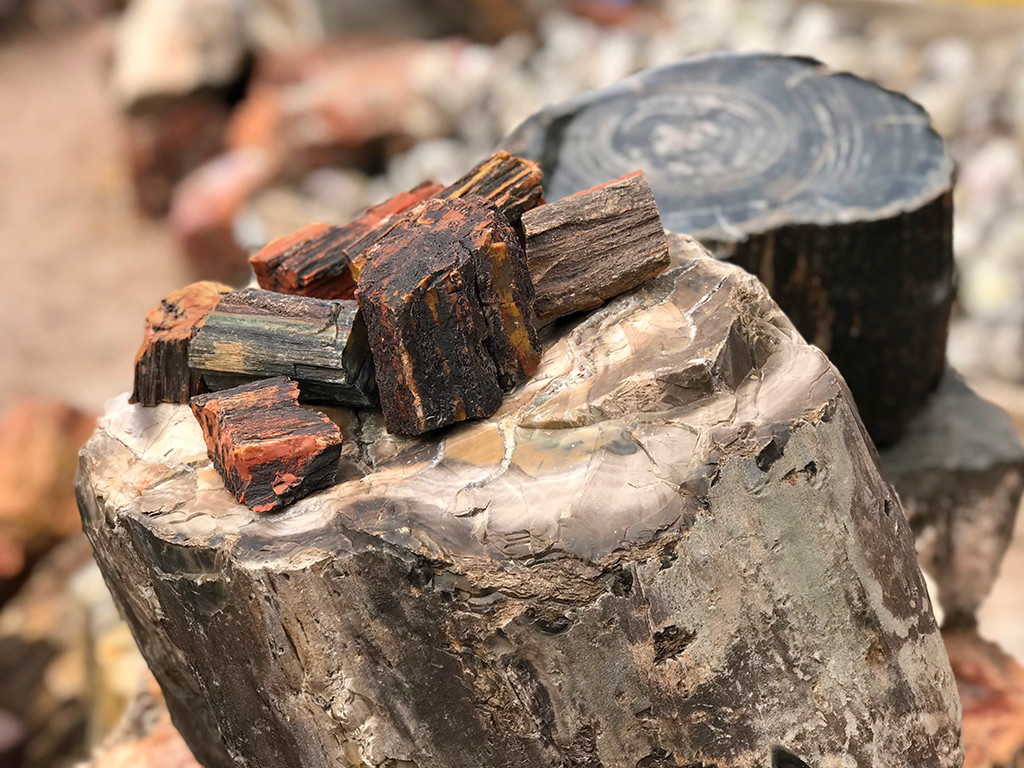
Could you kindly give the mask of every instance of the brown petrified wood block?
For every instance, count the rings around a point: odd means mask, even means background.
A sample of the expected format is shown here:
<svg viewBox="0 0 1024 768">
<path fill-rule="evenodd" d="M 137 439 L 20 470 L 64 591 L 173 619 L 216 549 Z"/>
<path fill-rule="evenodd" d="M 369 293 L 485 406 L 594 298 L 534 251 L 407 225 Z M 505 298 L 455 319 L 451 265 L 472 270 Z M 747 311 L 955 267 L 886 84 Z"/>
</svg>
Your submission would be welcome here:
<svg viewBox="0 0 1024 768">
<path fill-rule="evenodd" d="M 331 485 L 341 452 L 342 438 L 338 428 L 325 414 L 298 406 L 299 389 L 297 384 L 284 377 L 277 377 L 218 392 L 197 396 L 190 401 L 190 406 L 202 429 L 208 452 L 226 487 L 241 502 L 256 512 L 269 512 Z"/>
<path fill-rule="evenodd" d="M 480 197 L 429 200 L 407 215 L 369 251 L 356 294 L 366 322 L 376 368 L 381 404 L 389 432 L 413 435 L 470 418 L 488 417 L 500 406 L 503 394 L 533 374 L 541 355 L 534 325 L 533 289 L 518 236 L 495 205 Z"/>
<path fill-rule="evenodd" d="M 225 296 L 190 345 L 189 364 L 209 389 L 214 391 L 273 376 L 286 376 L 298 381 L 303 401 L 358 406 L 374 406 L 377 401 L 372 358 L 366 336 L 366 330 L 355 301 L 329 301 L 247 288 Z"/>
<path fill-rule="evenodd" d="M 971 627 L 943 631 L 943 636 L 959 690 L 963 713 L 964 768 L 1020 768 L 1024 763 L 1024 669 L 1019 662 L 994 643 L 984 640 Z"/>
<path fill-rule="evenodd" d="M 78 485 L 84 523 L 106 578 L 163 688 L 175 722 L 205 768 L 348 768 L 353 765 L 461 768 L 710 766 L 756 768 L 798 759 L 813 767 L 958 768 L 959 700 L 899 501 L 883 478 L 846 386 L 822 352 L 804 342 L 755 278 L 682 240 L 668 271 L 558 331 L 534 375 L 507 397 L 493 417 L 413 440 L 386 435 L 372 411 L 348 421 L 344 434 L 368 472 L 295 504 L 285 516 L 256 515 L 227 494 L 207 459 L 200 430 L 186 407 L 142 409 L 114 401 L 83 454 Z"/>
<path fill-rule="evenodd" d="M 642 171 L 637 171 L 621 178 L 526 212 L 522 218 L 528 265 L 536 291 L 535 312 L 541 323 L 576 312 L 595 308 L 608 299 L 633 288 L 665 269 L 670 261 L 668 243 L 650 187 Z"/>
<path fill-rule="evenodd" d="M 648 177 L 667 231 L 692 235 L 757 276 L 807 340 L 824 350 L 847 380 L 867 428 L 878 445 L 893 443 L 943 375 L 948 320 L 953 299 L 952 206 L 952 160 L 924 110 L 907 98 L 847 73 L 835 73 L 812 59 L 771 54 L 721 53 L 690 57 L 670 66 L 643 71 L 616 84 L 543 109 L 527 120 L 502 143 L 507 150 L 541 162 L 547 199 L 556 200 L 642 167 Z"/>
<path fill-rule="evenodd" d="M 977 610 L 992 589 L 1011 541 L 1024 488 L 1024 448 L 1012 420 L 1002 409 L 978 396 L 955 371 L 948 369 L 938 389 L 931 395 L 923 410 L 912 419 L 902 437 L 893 446 L 880 451 L 881 466 L 898 493 L 917 540 L 918 557 L 922 568 L 934 579 L 945 616 L 945 625 L 974 625 Z"/>
<path fill-rule="evenodd" d="M 360 271 L 365 263 L 364 254 L 393 224 L 396 216 L 441 190 L 441 185 L 427 181 L 409 192 L 394 196 L 386 202 L 368 209 L 352 223 L 344 227 L 334 227 L 320 223 L 308 225 L 291 234 L 273 241 L 251 257 L 250 261 L 261 287 L 268 290 L 328 299 L 353 299 Z"/>
<path fill-rule="evenodd" d="M 438 193 L 438 197 L 447 199 L 474 196 L 485 197 L 495 204 L 513 226 L 518 228 L 523 213 L 545 203 L 540 166 L 535 162 L 518 157 L 504 150 L 498 150 L 453 184 Z"/>
<path fill-rule="evenodd" d="M 146 406 L 155 406 L 161 403 L 187 403 L 190 397 L 202 391 L 201 377 L 190 370 L 188 362 L 189 343 L 208 315 L 231 288 L 223 284 L 203 281 L 192 284 L 181 290 L 172 292 L 163 298 L 160 304 L 147 313 L 144 339 L 135 359 L 134 386 L 130 401 Z"/>
</svg>

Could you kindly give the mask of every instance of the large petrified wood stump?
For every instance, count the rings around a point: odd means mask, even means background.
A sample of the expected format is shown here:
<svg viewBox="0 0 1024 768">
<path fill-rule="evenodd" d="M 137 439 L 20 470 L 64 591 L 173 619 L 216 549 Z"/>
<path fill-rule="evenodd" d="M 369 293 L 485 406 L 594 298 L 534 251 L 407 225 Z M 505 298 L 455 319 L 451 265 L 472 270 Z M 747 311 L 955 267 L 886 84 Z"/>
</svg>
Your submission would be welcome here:
<svg viewBox="0 0 1024 768">
<path fill-rule="evenodd" d="M 879 453 L 884 473 L 898 492 L 916 538 L 921 567 L 935 580 L 947 625 L 974 625 L 977 609 L 992 590 L 1011 539 L 1024 489 L 1024 448 L 1010 417 L 997 406 L 982 399 L 953 371 L 948 369 L 938 389 L 929 399 L 924 409 L 911 421 L 904 435 L 895 445 Z"/>
<path fill-rule="evenodd" d="M 823 348 L 846 378 L 867 427 L 878 444 L 891 443 L 941 378 L 952 295 L 951 161 L 924 111 L 910 100 L 847 74 L 832 74 L 814 60 L 773 55 L 721 54 L 691 58 L 665 68 L 646 71 L 611 87 L 541 111 L 515 130 L 503 143 L 511 152 L 540 161 L 546 197 L 553 201 L 642 167 L 652 186 L 666 230 L 694 236 L 758 276 L 807 340 Z"/>
<path fill-rule="evenodd" d="M 343 420 L 346 445 L 358 447 L 365 473 L 265 520 L 233 501 L 209 463 L 197 425 L 186 407 L 137 408 L 116 400 L 82 455 L 78 488 L 84 523 L 110 585 L 161 685 L 177 726 L 206 768 L 377 766 L 431 768 L 705 766 L 763 768 L 771 764 L 897 768 L 959 766 L 959 703 L 899 501 L 884 480 L 847 390 L 821 351 L 805 344 L 756 280 L 682 239 L 671 270 L 592 313 L 550 341 L 536 374 L 507 398 L 493 418 L 414 440 L 383 435 L 379 414 Z"/>
</svg>

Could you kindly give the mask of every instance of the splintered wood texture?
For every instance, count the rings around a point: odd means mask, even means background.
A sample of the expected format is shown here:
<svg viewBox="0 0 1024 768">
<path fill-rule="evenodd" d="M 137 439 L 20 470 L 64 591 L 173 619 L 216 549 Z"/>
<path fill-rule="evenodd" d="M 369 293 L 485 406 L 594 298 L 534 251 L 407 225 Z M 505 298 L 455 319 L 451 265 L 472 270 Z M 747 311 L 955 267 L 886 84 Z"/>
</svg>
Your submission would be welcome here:
<svg viewBox="0 0 1024 768">
<path fill-rule="evenodd" d="M 188 348 L 190 340 L 225 293 L 231 290 L 229 286 L 211 282 L 198 282 L 164 296 L 159 305 L 147 313 L 145 335 L 135 360 L 134 385 L 130 401 L 146 406 L 155 406 L 161 403 L 187 403 L 190 397 L 202 391 L 202 383 L 199 376 L 190 371 L 188 363 Z"/>
<path fill-rule="evenodd" d="M 410 191 L 396 195 L 380 205 L 369 208 L 351 224 L 343 227 L 334 227 L 320 223 L 310 224 L 289 235 L 274 240 L 249 259 L 260 286 L 266 290 L 330 299 L 352 299 L 364 260 L 364 254 L 393 224 L 397 216 L 416 204 L 440 191 L 442 186 L 433 182 L 426 182 Z"/>
<path fill-rule="evenodd" d="M 332 485 L 343 441 L 338 427 L 324 414 L 298 406 L 299 389 L 297 384 L 284 377 L 277 377 L 219 392 L 196 396 L 189 404 L 200 424 L 209 455 L 227 487 L 240 502 L 257 512 L 268 512 Z"/>
<path fill-rule="evenodd" d="M 596 307 L 608 299 L 633 288 L 665 269 L 669 263 L 669 246 L 652 192 L 643 172 L 637 171 L 621 178 L 527 212 L 522 218 L 528 265 L 536 290 L 535 312 L 541 322 Z"/>
<path fill-rule="evenodd" d="M 298 380 L 303 401 L 356 406 L 371 406 L 377 404 L 373 364 L 366 337 L 366 330 L 354 301 L 329 301 L 303 296 L 293 296 L 255 289 L 228 293 L 210 316 L 190 345 L 189 364 L 204 380 L 206 387 L 215 391 L 262 378 L 281 375 Z"/>
<path fill-rule="evenodd" d="M 427 201 L 404 218 L 369 253 L 356 295 L 367 324 L 386 424 L 390 432 L 414 435 L 465 419 L 487 417 L 499 407 L 503 393 L 528 378 L 538 365 L 540 350 L 534 326 L 533 291 L 520 241 L 502 213 L 488 200 L 474 198 Z"/>
<path fill-rule="evenodd" d="M 482 196 L 493 202 L 513 226 L 519 226 L 523 213 L 545 203 L 540 166 L 536 163 L 516 156 L 504 150 L 498 150 L 453 184 L 435 195 L 441 198 L 462 198 L 470 196 Z"/>
</svg>

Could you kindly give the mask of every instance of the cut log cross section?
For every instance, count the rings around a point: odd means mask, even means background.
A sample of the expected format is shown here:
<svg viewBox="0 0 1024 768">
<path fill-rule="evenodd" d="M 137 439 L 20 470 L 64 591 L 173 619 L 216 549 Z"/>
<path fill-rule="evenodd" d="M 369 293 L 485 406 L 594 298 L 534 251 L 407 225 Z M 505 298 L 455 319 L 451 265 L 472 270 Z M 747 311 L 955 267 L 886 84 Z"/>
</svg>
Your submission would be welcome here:
<svg viewBox="0 0 1024 768">
<path fill-rule="evenodd" d="M 760 278 L 806 339 L 825 350 L 847 380 L 869 431 L 879 444 L 892 442 L 941 379 L 952 296 L 952 163 L 924 110 L 904 97 L 847 74 L 833 74 L 813 60 L 772 55 L 722 54 L 692 58 L 665 68 L 645 71 L 614 86 L 538 112 L 504 140 L 505 148 L 541 163 L 547 199 L 557 200 L 642 167 L 648 177 L 667 231 L 693 235 Z"/>
</svg>

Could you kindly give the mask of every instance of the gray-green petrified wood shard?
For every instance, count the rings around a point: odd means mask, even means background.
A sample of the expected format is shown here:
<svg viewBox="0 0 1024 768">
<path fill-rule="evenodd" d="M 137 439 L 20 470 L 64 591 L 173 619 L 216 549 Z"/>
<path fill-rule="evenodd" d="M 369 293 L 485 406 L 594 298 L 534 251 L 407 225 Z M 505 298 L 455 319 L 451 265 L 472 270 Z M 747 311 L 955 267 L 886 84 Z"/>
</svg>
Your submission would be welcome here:
<svg viewBox="0 0 1024 768">
<path fill-rule="evenodd" d="M 249 288 L 227 294 L 209 315 L 204 325 L 191 341 L 188 354 L 189 366 L 202 377 L 207 388 L 214 391 L 230 388 L 265 378 L 285 376 L 299 382 L 301 401 L 351 406 L 373 406 L 378 402 L 373 362 L 363 321 L 354 300 L 326 300 Z"/>
<path fill-rule="evenodd" d="M 106 578 L 161 683 L 177 725 L 206 768 L 311 767 L 467 768 L 693 766 L 764 768 L 779 754 L 817 768 L 956 768 L 960 763 L 958 697 L 900 505 L 884 480 L 846 388 L 823 354 L 802 340 L 756 280 L 680 238 L 669 271 L 574 323 L 554 325 L 538 373 L 508 397 L 494 417 L 416 440 L 386 435 L 378 414 L 338 412 L 347 445 L 345 481 L 267 521 L 240 505 L 221 487 L 187 407 L 138 408 L 115 400 L 82 456 L 78 487 L 84 523 Z"/>
</svg>

